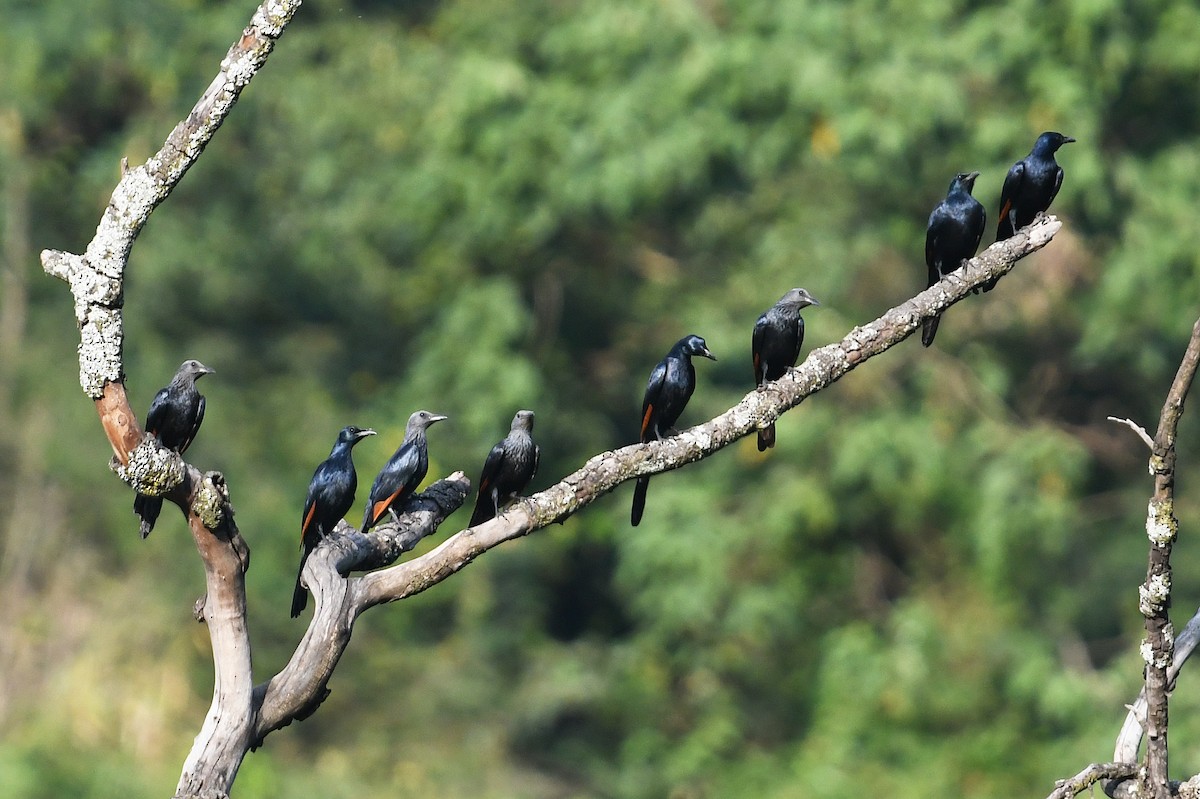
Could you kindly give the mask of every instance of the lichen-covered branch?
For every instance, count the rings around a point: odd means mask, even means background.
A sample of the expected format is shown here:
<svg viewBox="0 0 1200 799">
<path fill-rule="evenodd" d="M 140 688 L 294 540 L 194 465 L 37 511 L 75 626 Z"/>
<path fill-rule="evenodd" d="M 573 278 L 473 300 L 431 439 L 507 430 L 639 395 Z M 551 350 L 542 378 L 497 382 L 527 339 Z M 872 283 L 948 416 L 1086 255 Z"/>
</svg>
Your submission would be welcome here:
<svg viewBox="0 0 1200 799">
<path fill-rule="evenodd" d="M 1138 767 L 1132 763 L 1117 762 L 1092 764 L 1070 779 L 1062 780 L 1057 783 L 1055 789 L 1048 795 L 1047 799 L 1069 799 L 1086 790 L 1097 782 L 1130 777 L 1136 773 Z"/>
<path fill-rule="evenodd" d="M 246 86 L 263 65 L 301 0 L 264 0 L 222 62 L 218 73 L 188 116 L 173 129 L 160 150 L 142 165 L 130 169 L 123 161 L 121 177 L 103 213 L 94 236 L 82 255 L 46 249 L 41 256 L 44 271 L 69 283 L 80 333 L 79 366 L 81 388 L 93 401 L 115 457 L 114 469 L 135 489 L 164 496 L 184 509 L 205 568 L 207 589 L 202 612 L 210 632 L 216 669 L 214 695 L 210 711 L 183 770 L 175 796 L 226 796 L 246 752 L 253 730 L 250 648 L 246 624 L 244 576 L 250 554 L 234 523 L 226 486 L 218 473 L 203 474 L 143 435 L 124 389 L 122 290 L 131 247 L 154 209 L 168 196 L 207 146 Z"/>
<path fill-rule="evenodd" d="M 1144 685 L 1137 698 L 1131 705 L 1115 744 L 1113 760 L 1119 763 L 1136 764 L 1141 742 L 1144 736 L 1147 711 L 1147 691 Z M 1173 687 L 1183 666 L 1200 644 L 1200 609 L 1197 610 L 1174 641 L 1172 663 L 1167 672 L 1168 689 Z M 1133 799 L 1137 782 L 1132 780 L 1115 779 L 1104 784 L 1105 793 L 1117 799 Z"/>
<path fill-rule="evenodd" d="M 246 86 L 266 60 L 282 32 L 298 8 L 301 0 L 268 0 L 259 7 L 238 41 L 229 49 L 217 75 L 184 121 L 175 126 L 161 149 L 142 165 L 125 170 L 109 201 L 94 236 L 83 256 L 46 249 L 41 256 L 44 271 L 70 283 L 81 336 L 79 351 L 81 388 L 95 401 L 104 397 L 106 383 L 123 383 L 123 277 L 132 245 L 155 207 L 165 200 L 210 142 Z M 123 436 L 111 437 L 115 451 Z M 124 452 L 116 451 L 117 457 L 124 462 Z"/>
<path fill-rule="evenodd" d="M 1168 670 L 1173 661 L 1174 634 L 1169 618 L 1172 578 L 1170 556 L 1178 531 L 1178 521 L 1174 513 L 1175 440 L 1178 423 L 1200 359 L 1200 319 L 1193 326 L 1190 340 L 1163 407 L 1153 444 L 1149 467 L 1154 480 L 1154 490 L 1147 509 L 1146 532 L 1150 542 L 1147 577 L 1139 592 L 1139 608 L 1145 618 L 1146 638 L 1141 646 L 1145 665 L 1146 712 L 1144 720 L 1146 737 L 1146 769 L 1139 777 L 1139 794 L 1157 799 L 1168 799 L 1172 793 L 1168 779 L 1168 693 L 1170 685 Z"/>
</svg>

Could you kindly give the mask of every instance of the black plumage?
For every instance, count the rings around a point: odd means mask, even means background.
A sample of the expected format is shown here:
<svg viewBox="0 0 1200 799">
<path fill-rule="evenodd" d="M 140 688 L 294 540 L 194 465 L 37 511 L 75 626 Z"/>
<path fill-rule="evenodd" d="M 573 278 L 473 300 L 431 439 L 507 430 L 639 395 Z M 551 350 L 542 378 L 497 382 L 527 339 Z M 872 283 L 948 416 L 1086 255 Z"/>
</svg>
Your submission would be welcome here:
<svg viewBox="0 0 1200 799">
<path fill-rule="evenodd" d="M 928 286 L 933 286 L 945 275 L 962 267 L 963 263 L 975 255 L 986 226 L 986 211 L 982 204 L 970 194 L 979 172 L 958 173 L 950 183 L 947 195 L 933 210 L 928 221 L 925 249 L 925 254 L 928 270 Z M 922 322 L 922 344 L 927 347 L 933 343 L 941 316 L 936 315 Z"/>
<path fill-rule="evenodd" d="M 516 499 L 535 475 L 540 456 L 540 449 L 532 439 L 534 413 L 529 410 L 520 410 L 513 418 L 508 436 L 493 446 L 486 459 L 480 477 L 477 500 L 469 525 L 473 527 L 489 520 L 499 514 L 501 508 Z"/>
<path fill-rule="evenodd" d="M 1036 141 L 1029 155 L 1014 164 L 1009 170 L 1002 188 L 996 241 L 1000 241 L 1012 237 L 1018 229 L 1029 224 L 1041 213 L 1047 210 L 1055 198 L 1061 186 L 1064 174 L 1054 155 L 1063 144 L 1074 142 L 1074 138 L 1055 132 L 1049 131 L 1041 134 Z M 983 285 L 983 291 L 990 291 L 996 284 L 998 278 Z"/>
<path fill-rule="evenodd" d="M 422 410 L 413 413 L 407 421 L 405 439 L 377 476 L 373 484 L 363 518 L 362 531 L 366 532 L 379 523 L 383 516 L 401 501 L 413 493 L 425 477 L 428 470 L 428 454 L 426 432 L 429 426 L 448 417 Z"/>
<path fill-rule="evenodd" d="M 361 428 L 351 425 L 341 430 L 327 459 L 317 467 L 309 484 L 302 515 L 301 538 L 302 555 L 298 570 L 291 608 L 291 617 L 298 617 L 307 605 L 308 593 L 302 581 L 302 573 L 307 558 L 320 541 L 331 533 L 336 525 L 352 507 L 357 487 L 357 477 L 352 458 L 352 447 L 364 438 L 375 434 L 374 430 Z"/>
<path fill-rule="evenodd" d="M 691 360 L 692 356 L 702 356 L 715 361 L 716 357 L 709 351 L 703 338 L 690 334 L 678 341 L 664 358 L 655 367 L 650 375 L 644 395 L 640 433 L 640 443 L 646 443 L 674 433 L 673 426 L 681 414 L 694 391 L 696 383 L 695 370 Z M 631 523 L 636 527 L 639 523 L 643 513 L 649 476 L 637 478 L 631 514 Z"/>
<path fill-rule="evenodd" d="M 158 391 L 153 399 L 147 414 L 145 428 L 146 433 L 155 436 L 162 446 L 181 454 L 185 452 L 194 439 L 204 418 L 206 403 L 205 397 L 197 391 L 196 382 L 199 378 L 214 371 L 196 360 L 188 360 L 183 362 L 168 385 Z M 134 511 L 140 520 L 140 530 L 142 538 L 146 538 L 153 529 L 162 507 L 162 498 L 137 494 L 134 503 Z"/>
<path fill-rule="evenodd" d="M 782 377 L 787 369 L 795 366 L 803 343 L 805 327 L 800 311 L 809 306 L 820 306 L 819 302 L 803 288 L 792 288 L 780 300 L 757 319 L 752 333 L 752 355 L 756 385 L 760 390 L 768 382 Z M 775 424 L 771 423 L 758 431 L 758 450 L 763 451 L 775 445 Z"/>
</svg>

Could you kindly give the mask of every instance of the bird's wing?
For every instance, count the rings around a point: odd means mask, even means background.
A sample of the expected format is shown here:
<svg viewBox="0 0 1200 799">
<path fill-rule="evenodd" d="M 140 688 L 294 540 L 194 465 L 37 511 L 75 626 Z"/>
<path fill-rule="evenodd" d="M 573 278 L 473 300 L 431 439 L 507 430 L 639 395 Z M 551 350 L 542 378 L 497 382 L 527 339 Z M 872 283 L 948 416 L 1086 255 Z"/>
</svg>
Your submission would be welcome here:
<svg viewBox="0 0 1200 799">
<path fill-rule="evenodd" d="M 640 434 L 642 442 L 647 441 L 647 433 L 651 425 L 651 420 L 655 413 L 655 408 L 661 398 L 662 390 L 666 380 L 667 369 L 666 362 L 662 361 L 656 365 L 649 378 L 644 396 Z"/>
<path fill-rule="evenodd" d="M 1013 202 L 1023 183 L 1025 171 L 1025 163 L 1024 160 L 1015 163 L 1008 172 L 1002 187 L 999 220 L 1000 224 L 1009 219 L 1009 216 L 1013 209 Z M 1011 225 L 1015 232 L 1015 224 Z"/>
<path fill-rule="evenodd" d="M 928 223 L 925 247 L 925 257 L 928 269 L 928 287 L 933 286 L 942 277 L 937 255 L 942 229 L 945 221 L 943 206 L 939 205 L 931 215 Z"/>
<path fill-rule="evenodd" d="M 752 332 L 752 354 L 755 382 L 756 386 L 761 386 L 765 381 L 765 367 L 762 361 L 762 348 L 768 322 L 767 315 L 763 314 L 757 320 Z"/>
<path fill-rule="evenodd" d="M 146 416 L 146 432 L 158 436 L 169 412 L 168 389 L 163 387 L 155 395 Z"/>
<path fill-rule="evenodd" d="M 986 210 L 981 203 L 976 203 L 974 208 L 977 218 L 974 223 L 974 228 L 976 233 L 972 250 L 973 255 L 978 250 L 987 222 L 987 217 Z"/>
<path fill-rule="evenodd" d="M 482 496 L 487 492 L 500 469 L 505 459 L 506 452 L 503 441 L 494 445 L 487 457 L 481 472 L 478 493 Z"/>
<path fill-rule="evenodd" d="M 533 466 L 530 472 L 529 478 L 531 481 L 536 474 L 540 464 L 540 446 L 535 444 L 533 450 Z"/>
<path fill-rule="evenodd" d="M 391 504 L 404 493 L 410 479 L 416 471 L 419 459 L 416 447 L 409 442 L 401 447 L 376 478 L 370 493 L 369 506 L 369 520 L 372 525 L 378 522 Z"/>
<path fill-rule="evenodd" d="M 1054 185 L 1047 202 L 1047 209 L 1051 203 L 1052 203 L 1060 189 L 1063 181 L 1064 173 L 1063 168 L 1059 167 L 1056 169 Z"/>
<path fill-rule="evenodd" d="M 182 442 L 178 450 L 181 454 L 185 452 L 193 441 L 203 421 L 206 407 L 206 398 L 200 395 L 194 421 L 184 440 Z"/>
<path fill-rule="evenodd" d="M 303 548 L 305 539 L 309 537 L 316 511 L 316 504 L 312 489 L 310 488 L 303 512 L 301 534 L 301 548 Z"/>
</svg>

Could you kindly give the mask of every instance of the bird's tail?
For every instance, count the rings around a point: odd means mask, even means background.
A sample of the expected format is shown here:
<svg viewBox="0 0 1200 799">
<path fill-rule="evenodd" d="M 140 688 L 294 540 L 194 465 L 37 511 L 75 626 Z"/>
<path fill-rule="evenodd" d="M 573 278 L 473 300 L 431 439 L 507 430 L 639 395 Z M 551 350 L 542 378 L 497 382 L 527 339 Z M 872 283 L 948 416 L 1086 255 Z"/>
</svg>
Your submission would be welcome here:
<svg viewBox="0 0 1200 799">
<path fill-rule="evenodd" d="M 480 493 L 477 498 L 474 510 L 470 520 L 469 526 L 474 527 L 496 517 L 496 507 L 491 494 Z"/>
<path fill-rule="evenodd" d="M 921 339 L 923 346 L 928 347 L 932 345 L 940 322 L 940 316 L 934 316 L 922 322 L 922 334 Z"/>
<path fill-rule="evenodd" d="M 772 423 L 759 429 L 757 437 L 758 446 L 758 450 L 762 452 L 769 448 L 774 447 L 776 439 L 775 423 Z"/>
<path fill-rule="evenodd" d="M 138 494 L 135 498 L 133 509 L 135 513 L 140 519 L 140 530 L 141 536 L 144 540 L 153 529 L 162 508 L 162 498 Z"/>
<path fill-rule="evenodd" d="M 301 573 L 304 565 L 302 561 L 300 572 L 298 572 L 291 607 L 291 617 L 296 618 L 303 612 L 307 605 L 308 593 L 301 581 Z"/>
<path fill-rule="evenodd" d="M 644 509 L 647 489 L 650 477 L 639 477 L 636 482 L 631 513 L 631 522 L 633 526 L 638 526 L 641 520 Z"/>
</svg>

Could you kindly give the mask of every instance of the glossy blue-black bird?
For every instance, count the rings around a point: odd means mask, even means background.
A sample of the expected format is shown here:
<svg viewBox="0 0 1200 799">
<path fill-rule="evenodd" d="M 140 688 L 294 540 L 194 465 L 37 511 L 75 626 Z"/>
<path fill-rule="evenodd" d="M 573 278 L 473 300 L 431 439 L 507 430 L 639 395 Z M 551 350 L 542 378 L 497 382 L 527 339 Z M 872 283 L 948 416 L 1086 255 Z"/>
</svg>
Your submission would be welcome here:
<svg viewBox="0 0 1200 799">
<path fill-rule="evenodd" d="M 389 510 L 414 492 L 428 472 L 428 454 L 426 432 L 429 426 L 448 417 L 421 410 L 412 414 L 407 423 L 404 441 L 375 478 L 364 514 L 362 531 L 366 532 L 376 525 Z"/>
<path fill-rule="evenodd" d="M 1054 157 L 1061 145 L 1077 141 L 1058 132 L 1047 131 L 1041 134 L 1036 141 L 1029 155 L 1014 164 L 1009 170 L 1002 188 L 996 241 L 1000 241 L 1012 237 L 1018 229 L 1029 224 L 1041 213 L 1048 209 L 1061 187 L 1064 173 Z M 983 285 L 983 291 L 990 291 L 996 284 L 998 278 Z"/>
<path fill-rule="evenodd" d="M 513 418 L 508 436 L 493 446 L 486 459 L 480 477 L 477 500 L 469 525 L 473 527 L 493 518 L 522 492 L 534 476 L 540 459 L 540 448 L 533 442 L 534 411 L 520 410 Z"/>
<path fill-rule="evenodd" d="M 716 361 L 716 357 L 708 349 L 704 339 L 696 335 L 689 335 L 679 340 L 655 367 L 650 375 L 644 395 L 640 436 L 640 443 L 658 440 L 674 432 L 673 425 L 681 414 L 694 391 L 696 383 L 695 370 L 691 360 L 692 356 L 701 356 Z M 649 476 L 637 477 L 631 515 L 631 523 L 637 527 L 642 517 L 649 480 Z"/>
<path fill-rule="evenodd" d="M 352 458 L 352 447 L 364 438 L 375 434 L 374 430 L 350 425 L 341 430 L 327 459 L 317 467 L 309 484 L 302 515 L 301 536 L 302 556 L 298 570 L 291 608 L 291 617 L 296 618 L 306 608 L 308 593 L 302 581 L 303 568 L 307 558 L 320 541 L 331 533 L 336 525 L 352 507 L 357 487 L 357 477 Z"/>
<path fill-rule="evenodd" d="M 971 194 L 978 172 L 958 173 L 951 182 L 945 199 L 936 206 L 929 217 L 925 247 L 925 254 L 928 270 L 928 286 L 932 286 L 948 273 L 961 268 L 964 262 L 975 255 L 986 226 L 986 212 L 983 205 Z M 921 341 L 926 348 L 933 343 L 941 317 L 937 315 L 923 321 Z"/>
<path fill-rule="evenodd" d="M 181 454 L 185 452 L 194 439 L 203 421 L 206 404 L 205 397 L 197 391 L 196 382 L 199 378 L 214 371 L 196 360 L 188 360 L 183 362 L 168 385 L 158 391 L 153 399 L 147 414 L 145 428 L 146 433 L 155 436 L 162 446 Z M 135 498 L 134 513 L 140 517 L 140 531 L 143 539 L 150 534 L 161 511 L 162 498 L 138 494 Z"/>
<path fill-rule="evenodd" d="M 780 300 L 757 319 L 752 334 L 752 356 L 756 386 L 760 389 L 768 382 L 782 377 L 788 369 L 795 366 L 803 343 L 805 327 L 800 311 L 809 306 L 820 306 L 819 301 L 803 288 L 792 288 Z M 763 451 L 775 445 L 775 424 L 771 424 L 758 430 L 758 450 Z"/>
</svg>

